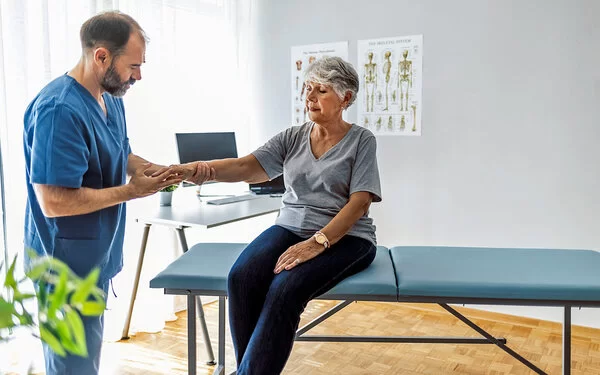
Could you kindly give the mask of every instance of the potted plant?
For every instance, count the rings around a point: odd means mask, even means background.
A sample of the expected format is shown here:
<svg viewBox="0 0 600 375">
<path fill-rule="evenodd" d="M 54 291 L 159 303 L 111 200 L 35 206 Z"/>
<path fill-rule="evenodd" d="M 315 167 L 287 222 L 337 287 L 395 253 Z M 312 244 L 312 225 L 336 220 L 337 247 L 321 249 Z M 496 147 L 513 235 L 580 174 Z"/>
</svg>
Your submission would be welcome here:
<svg viewBox="0 0 600 375">
<path fill-rule="evenodd" d="M 80 316 L 100 316 L 104 311 L 106 306 L 103 291 L 96 285 L 100 272 L 98 268 L 93 269 L 88 276 L 82 279 L 78 276 L 63 262 L 55 258 L 32 255 L 32 264 L 25 277 L 19 280 L 15 277 L 16 256 L 6 272 L 2 269 L 4 265 L 0 263 L 0 275 L 4 275 L 4 281 L 0 283 L 0 344 L 10 340 L 9 332 L 24 328 L 43 341 L 54 351 L 61 356 L 69 354 L 84 356 L 88 356 L 84 327 Z M 37 294 L 24 292 L 24 284 L 30 279 L 37 285 Z M 35 314 L 28 310 L 33 299 L 37 300 L 38 310 Z M 0 374 L 4 370 L 0 365 Z"/>
<path fill-rule="evenodd" d="M 177 189 L 178 185 L 171 185 L 159 191 L 160 199 L 160 205 L 163 206 L 171 206 L 172 200 L 172 196 L 173 192 Z"/>
</svg>

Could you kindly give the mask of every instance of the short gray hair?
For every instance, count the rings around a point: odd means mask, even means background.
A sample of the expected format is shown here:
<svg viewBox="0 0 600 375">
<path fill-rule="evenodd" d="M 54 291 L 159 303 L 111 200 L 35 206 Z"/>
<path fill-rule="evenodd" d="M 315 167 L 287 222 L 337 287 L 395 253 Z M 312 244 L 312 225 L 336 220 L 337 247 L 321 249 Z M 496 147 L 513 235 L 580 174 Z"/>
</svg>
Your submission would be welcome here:
<svg viewBox="0 0 600 375">
<path fill-rule="evenodd" d="M 309 65 L 304 75 L 306 81 L 313 82 L 325 85 L 331 86 L 338 96 L 343 99 L 347 92 L 351 92 L 351 97 L 346 108 L 350 106 L 355 101 L 357 93 L 359 89 L 359 78 L 357 72 L 351 64 L 338 57 L 324 57 L 318 59 Z"/>
</svg>

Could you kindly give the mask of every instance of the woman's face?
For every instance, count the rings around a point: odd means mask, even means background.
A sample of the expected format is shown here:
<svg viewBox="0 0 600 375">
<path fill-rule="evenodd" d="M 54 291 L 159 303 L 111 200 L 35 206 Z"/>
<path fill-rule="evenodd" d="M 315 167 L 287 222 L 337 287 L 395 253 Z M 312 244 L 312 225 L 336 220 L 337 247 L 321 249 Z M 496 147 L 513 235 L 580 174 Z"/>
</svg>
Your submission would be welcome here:
<svg viewBox="0 0 600 375">
<path fill-rule="evenodd" d="M 307 81 L 305 89 L 306 91 L 306 104 L 309 114 L 309 119 L 317 123 L 326 123 L 333 120 L 340 119 L 343 108 L 344 102 L 336 93 L 331 86 L 321 84 L 314 82 Z"/>
</svg>

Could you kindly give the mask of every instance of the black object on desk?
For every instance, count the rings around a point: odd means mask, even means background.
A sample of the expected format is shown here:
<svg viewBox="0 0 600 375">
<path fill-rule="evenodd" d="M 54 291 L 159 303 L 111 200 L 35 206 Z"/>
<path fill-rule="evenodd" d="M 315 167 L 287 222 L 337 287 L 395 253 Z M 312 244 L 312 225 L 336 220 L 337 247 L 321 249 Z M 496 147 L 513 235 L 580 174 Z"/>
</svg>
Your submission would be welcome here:
<svg viewBox="0 0 600 375">
<path fill-rule="evenodd" d="M 271 180 L 261 183 L 249 184 L 249 190 L 256 194 L 267 194 L 272 195 L 277 194 L 281 194 L 285 192 L 285 187 L 283 175 L 281 175 Z"/>
</svg>

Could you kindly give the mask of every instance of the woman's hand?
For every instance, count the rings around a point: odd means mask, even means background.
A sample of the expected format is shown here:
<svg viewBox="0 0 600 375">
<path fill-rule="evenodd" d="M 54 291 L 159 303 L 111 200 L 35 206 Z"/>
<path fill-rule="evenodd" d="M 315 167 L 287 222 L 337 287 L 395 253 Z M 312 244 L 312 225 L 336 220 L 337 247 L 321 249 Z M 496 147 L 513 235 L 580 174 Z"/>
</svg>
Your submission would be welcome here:
<svg viewBox="0 0 600 375">
<path fill-rule="evenodd" d="M 203 161 L 198 161 L 185 164 L 173 165 L 162 168 L 153 173 L 152 178 L 163 173 L 167 170 L 173 171 L 177 178 L 200 185 L 204 182 L 215 179 L 215 170 Z"/>
<path fill-rule="evenodd" d="M 196 184 L 199 185 L 203 184 L 204 182 L 214 180 L 216 176 L 216 172 L 214 168 L 210 166 L 207 162 L 200 161 L 196 163 L 196 167 L 193 175 L 186 179 L 187 180 Z"/>
<path fill-rule="evenodd" d="M 325 249 L 324 245 L 318 244 L 313 237 L 312 237 L 288 248 L 279 258 L 275 266 L 274 273 L 277 274 L 285 270 L 290 270 L 298 265 L 315 257 L 322 253 Z"/>
</svg>

